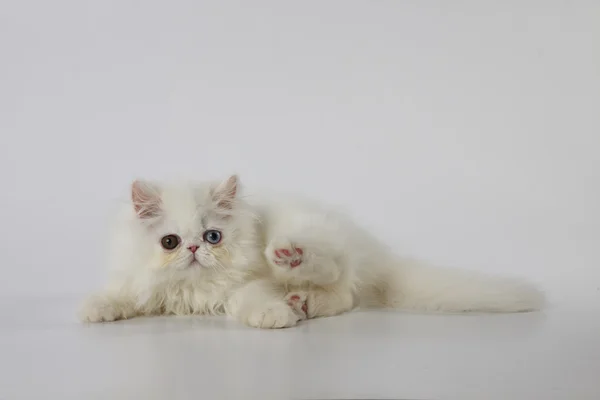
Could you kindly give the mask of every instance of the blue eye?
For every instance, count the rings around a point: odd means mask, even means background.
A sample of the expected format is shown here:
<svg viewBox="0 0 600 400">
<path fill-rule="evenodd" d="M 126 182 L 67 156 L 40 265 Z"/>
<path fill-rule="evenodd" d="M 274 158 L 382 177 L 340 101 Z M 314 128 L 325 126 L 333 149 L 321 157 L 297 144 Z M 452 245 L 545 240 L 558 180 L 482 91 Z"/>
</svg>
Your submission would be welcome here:
<svg viewBox="0 0 600 400">
<path fill-rule="evenodd" d="M 214 245 L 219 244 L 222 239 L 222 235 L 220 231 L 214 230 L 206 230 L 208 231 L 204 232 L 203 239 L 207 242 Z"/>
</svg>

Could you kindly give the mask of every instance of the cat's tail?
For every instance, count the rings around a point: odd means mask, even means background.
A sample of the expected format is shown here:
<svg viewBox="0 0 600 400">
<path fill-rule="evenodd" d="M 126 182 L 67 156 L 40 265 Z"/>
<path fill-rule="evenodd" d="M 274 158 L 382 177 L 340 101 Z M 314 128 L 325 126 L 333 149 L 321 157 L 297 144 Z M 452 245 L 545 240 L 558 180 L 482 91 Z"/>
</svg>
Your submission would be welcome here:
<svg viewBox="0 0 600 400">
<path fill-rule="evenodd" d="M 466 312 L 470 311 L 493 312 L 521 312 L 537 310 L 542 308 L 545 302 L 545 295 L 534 286 L 528 282 L 512 278 L 495 277 L 460 270 L 431 267 L 415 261 L 403 260 L 387 271 L 386 278 L 378 283 L 376 296 L 370 298 L 370 306 L 380 306 L 411 310 L 445 312 Z"/>
</svg>

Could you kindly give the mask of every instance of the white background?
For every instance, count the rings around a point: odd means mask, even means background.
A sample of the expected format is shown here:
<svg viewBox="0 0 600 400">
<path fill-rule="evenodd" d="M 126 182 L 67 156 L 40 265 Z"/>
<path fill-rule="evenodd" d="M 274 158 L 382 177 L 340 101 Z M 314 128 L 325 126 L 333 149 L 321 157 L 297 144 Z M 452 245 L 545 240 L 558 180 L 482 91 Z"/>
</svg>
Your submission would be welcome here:
<svg viewBox="0 0 600 400">
<path fill-rule="evenodd" d="M 135 177 L 214 179 L 236 171 L 248 187 L 264 187 L 300 192 L 351 209 L 357 218 L 400 251 L 442 264 L 502 273 L 521 274 L 541 284 L 556 302 L 598 298 L 600 283 L 600 148 L 600 8 L 598 1 L 363 1 L 253 2 L 39 0 L 3 2 L 0 8 L 1 241 L 0 292 L 4 295 L 56 295 L 84 293 L 102 283 L 105 219 L 114 202 L 126 197 L 129 182 Z"/>
</svg>

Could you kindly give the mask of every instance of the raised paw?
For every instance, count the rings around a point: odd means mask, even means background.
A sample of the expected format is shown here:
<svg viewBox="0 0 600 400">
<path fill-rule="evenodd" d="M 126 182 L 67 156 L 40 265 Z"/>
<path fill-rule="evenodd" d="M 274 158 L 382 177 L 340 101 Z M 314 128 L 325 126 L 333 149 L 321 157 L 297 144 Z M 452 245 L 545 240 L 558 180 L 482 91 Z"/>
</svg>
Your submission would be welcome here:
<svg viewBox="0 0 600 400">
<path fill-rule="evenodd" d="M 285 299 L 287 303 L 298 316 L 303 320 L 308 318 L 308 312 L 307 297 L 308 297 L 306 293 L 298 292 L 293 292 L 286 295 Z"/>
<path fill-rule="evenodd" d="M 303 260 L 303 252 L 302 248 L 292 246 L 285 248 L 277 248 L 273 250 L 272 257 L 272 261 L 276 264 L 282 266 L 288 266 L 291 268 L 297 267 L 302 264 Z"/>
</svg>

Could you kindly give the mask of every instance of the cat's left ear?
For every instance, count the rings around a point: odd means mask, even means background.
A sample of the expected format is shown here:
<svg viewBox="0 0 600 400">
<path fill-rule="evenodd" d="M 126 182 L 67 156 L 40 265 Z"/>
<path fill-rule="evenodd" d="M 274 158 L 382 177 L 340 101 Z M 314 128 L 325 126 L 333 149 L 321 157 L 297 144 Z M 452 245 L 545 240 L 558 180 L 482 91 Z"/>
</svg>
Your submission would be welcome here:
<svg viewBox="0 0 600 400">
<path fill-rule="evenodd" d="M 238 188 L 238 184 L 239 180 L 237 175 L 232 175 L 226 180 L 220 183 L 213 191 L 213 199 L 219 208 L 225 209 L 229 209 L 233 208 L 233 204 L 235 200 Z"/>
<path fill-rule="evenodd" d="M 157 186 L 146 181 L 136 180 L 131 184 L 131 197 L 134 209 L 139 218 L 143 219 L 152 218 L 158 216 L 160 209 L 160 193 Z"/>
</svg>

